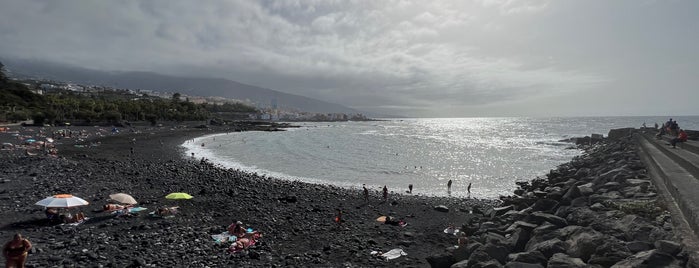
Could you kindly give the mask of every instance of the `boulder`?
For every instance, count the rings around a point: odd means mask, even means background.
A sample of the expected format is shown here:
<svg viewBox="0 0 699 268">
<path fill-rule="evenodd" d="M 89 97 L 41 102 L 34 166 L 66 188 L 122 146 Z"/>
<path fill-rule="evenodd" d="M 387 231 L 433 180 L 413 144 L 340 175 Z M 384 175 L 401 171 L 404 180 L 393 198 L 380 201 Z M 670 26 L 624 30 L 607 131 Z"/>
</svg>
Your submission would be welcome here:
<svg viewBox="0 0 699 268">
<path fill-rule="evenodd" d="M 514 210 L 514 206 L 512 205 L 507 206 L 494 208 L 490 211 L 490 215 L 492 219 L 493 218 L 504 215 L 507 212 L 511 210 Z"/>
<path fill-rule="evenodd" d="M 545 267 L 540 264 L 536 264 L 520 262 L 509 262 L 503 267 L 508 268 L 543 268 Z"/>
<path fill-rule="evenodd" d="M 509 238 L 507 238 L 509 247 L 513 250 L 516 251 L 523 251 L 526 246 L 527 242 L 530 240 L 531 234 L 531 229 L 527 228 L 517 228 L 516 230 L 511 233 Z"/>
<path fill-rule="evenodd" d="M 654 244 L 657 250 L 660 252 L 668 254 L 672 256 L 676 256 L 680 252 L 682 248 L 680 244 L 676 242 L 667 240 L 656 240 Z"/>
<path fill-rule="evenodd" d="M 542 264 L 542 265 L 547 263 L 547 259 L 541 252 L 537 251 L 526 251 L 528 252 L 513 253 L 508 255 L 508 260 L 511 262 L 529 263 L 534 264 Z"/>
<path fill-rule="evenodd" d="M 469 261 L 470 260 L 466 259 L 453 264 L 453 265 L 449 266 L 452 268 L 468 268 L 468 265 Z"/>
<path fill-rule="evenodd" d="M 634 267 L 667 267 L 675 261 L 673 257 L 665 253 L 660 252 L 656 250 L 649 250 L 640 252 L 626 259 L 615 264 L 611 267 L 615 268 Z"/>
<path fill-rule="evenodd" d="M 433 255 L 426 258 L 427 262 L 429 263 L 432 268 L 450 268 L 455 262 L 454 258 L 453 258 L 452 254 L 450 254 L 445 252 L 439 254 Z"/>
<path fill-rule="evenodd" d="M 485 252 L 492 258 L 496 260 L 500 263 L 502 264 L 506 263 L 509 252 L 508 248 L 502 245 L 496 244 L 487 244 L 481 249 Z"/>
<path fill-rule="evenodd" d="M 576 258 L 580 258 L 585 261 L 589 260 L 589 259 L 595 252 L 598 247 L 605 241 L 606 237 L 600 233 L 590 228 L 583 228 L 571 235 L 567 241 L 569 247 L 567 253 L 571 256 Z"/>
<path fill-rule="evenodd" d="M 459 261 L 467 260 L 474 251 L 479 248 L 483 246 L 481 243 L 477 242 L 473 241 L 475 242 L 471 242 L 464 246 L 461 246 L 453 251 L 453 257 L 456 262 L 461 262 Z"/>
<path fill-rule="evenodd" d="M 538 251 L 542 253 L 545 257 L 549 258 L 557 253 L 563 253 L 567 251 L 568 247 L 567 243 L 557 238 L 547 240 L 536 244 L 527 250 L 530 251 Z"/>
<path fill-rule="evenodd" d="M 548 260 L 547 267 L 550 268 L 582 268 L 587 266 L 580 258 L 571 257 L 563 253 L 556 253 Z"/>
<path fill-rule="evenodd" d="M 490 261 L 481 262 L 475 263 L 477 264 L 471 265 L 469 263 L 469 267 L 474 268 L 502 268 L 503 266 L 498 261 L 494 260 L 488 260 Z"/>
<path fill-rule="evenodd" d="M 594 193 L 593 186 L 593 184 L 592 183 L 589 183 L 585 184 L 576 186 L 580 192 L 582 196 L 588 196 Z"/>
<path fill-rule="evenodd" d="M 555 225 L 559 227 L 563 227 L 568 225 L 568 222 L 564 219 L 560 217 L 550 214 L 538 211 L 532 213 L 529 217 L 533 222 L 538 224 L 544 222 L 548 222 Z"/>
<path fill-rule="evenodd" d="M 569 188 L 567 192 L 563 195 L 561 203 L 565 204 L 567 203 L 569 204 L 572 200 L 581 196 L 582 196 L 582 194 L 577 186 L 573 186 Z"/>
<path fill-rule="evenodd" d="M 626 243 L 626 246 L 630 252 L 635 253 L 636 253 L 653 249 L 653 245 L 647 242 L 639 241 L 633 241 Z"/>
<path fill-rule="evenodd" d="M 559 202 L 555 200 L 546 198 L 544 199 L 540 199 L 535 202 L 531 207 L 533 212 L 534 211 L 549 211 L 551 212 L 558 206 Z"/>
</svg>

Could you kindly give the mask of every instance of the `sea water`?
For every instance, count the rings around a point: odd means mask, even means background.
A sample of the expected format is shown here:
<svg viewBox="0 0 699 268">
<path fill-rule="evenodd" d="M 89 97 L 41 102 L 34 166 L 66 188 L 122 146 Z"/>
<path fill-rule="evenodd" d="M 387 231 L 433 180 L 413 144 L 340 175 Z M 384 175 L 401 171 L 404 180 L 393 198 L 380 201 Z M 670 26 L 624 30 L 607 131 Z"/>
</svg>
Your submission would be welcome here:
<svg viewBox="0 0 699 268">
<path fill-rule="evenodd" d="M 228 168 L 234 168 L 282 179 L 328 184 L 352 188 L 361 188 L 362 184 L 373 190 L 380 190 L 385 184 L 390 191 L 406 193 L 409 183 L 413 185 L 413 194 L 436 196 L 468 196 L 467 186 L 472 184 L 470 197 L 491 198 L 511 194 L 516 187 L 515 182 L 545 176 L 548 171 L 582 153 L 571 144 L 559 141 L 567 138 L 587 136 L 594 133 L 606 135 L 612 128 L 639 127 L 645 122 L 648 127 L 668 121 L 666 117 L 570 117 L 566 118 L 458 118 L 436 119 L 391 119 L 383 121 L 357 122 L 320 122 L 292 123 L 300 127 L 278 132 L 232 132 L 199 137 L 184 144 L 186 157 L 204 158 Z M 675 117 L 682 128 L 699 129 L 699 117 Z M 450 193 L 446 187 L 449 180 L 453 181 Z"/>
</svg>

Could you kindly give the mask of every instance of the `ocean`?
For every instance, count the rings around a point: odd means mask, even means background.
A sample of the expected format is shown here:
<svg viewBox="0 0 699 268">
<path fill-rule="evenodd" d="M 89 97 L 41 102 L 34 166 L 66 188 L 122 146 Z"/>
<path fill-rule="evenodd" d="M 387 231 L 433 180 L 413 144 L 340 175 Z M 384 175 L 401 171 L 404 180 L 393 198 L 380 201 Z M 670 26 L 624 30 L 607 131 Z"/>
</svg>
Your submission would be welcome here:
<svg viewBox="0 0 699 268">
<path fill-rule="evenodd" d="M 648 127 L 668 121 L 668 117 L 578 117 L 532 118 L 517 117 L 512 118 L 468 118 L 388 119 L 384 121 L 356 122 L 312 122 L 292 123 L 300 127 L 278 132 L 235 132 L 209 135 L 193 139 L 182 145 L 185 149 L 185 157 L 205 158 L 224 167 L 238 169 L 281 179 L 328 184 L 360 190 L 363 183 L 372 190 L 380 190 L 385 184 L 390 191 L 405 193 L 411 183 L 414 195 L 468 197 L 467 186 L 472 183 L 470 198 L 496 198 L 501 195 L 510 195 L 516 187 L 515 182 L 545 176 L 550 170 L 582 153 L 571 144 L 559 140 L 602 133 L 605 137 L 610 129 L 629 127 L 640 128 L 644 122 Z M 699 116 L 674 117 L 682 128 L 699 130 Z M 448 180 L 454 181 L 450 193 L 447 189 Z"/>
</svg>

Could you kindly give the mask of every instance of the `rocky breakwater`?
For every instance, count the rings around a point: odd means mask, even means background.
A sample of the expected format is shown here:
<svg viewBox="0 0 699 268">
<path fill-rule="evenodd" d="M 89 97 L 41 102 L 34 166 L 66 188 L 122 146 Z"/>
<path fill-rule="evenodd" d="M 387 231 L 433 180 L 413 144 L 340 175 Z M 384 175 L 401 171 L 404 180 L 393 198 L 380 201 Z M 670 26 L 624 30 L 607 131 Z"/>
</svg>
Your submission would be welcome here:
<svg viewBox="0 0 699 268">
<path fill-rule="evenodd" d="M 551 171 L 545 178 L 538 178 L 528 182 L 522 182 L 512 196 L 502 197 L 502 206 L 477 213 L 467 219 L 461 229 L 466 232 L 470 242 L 457 248 L 449 248 L 445 253 L 431 256 L 427 258 L 432 267 L 658 267 L 688 267 L 688 254 L 674 238 L 672 220 L 668 212 L 661 208 L 661 203 L 656 197 L 656 191 L 637 153 L 630 132 L 612 134 L 617 139 L 606 139 L 601 143 L 587 148 L 585 153 Z"/>
</svg>

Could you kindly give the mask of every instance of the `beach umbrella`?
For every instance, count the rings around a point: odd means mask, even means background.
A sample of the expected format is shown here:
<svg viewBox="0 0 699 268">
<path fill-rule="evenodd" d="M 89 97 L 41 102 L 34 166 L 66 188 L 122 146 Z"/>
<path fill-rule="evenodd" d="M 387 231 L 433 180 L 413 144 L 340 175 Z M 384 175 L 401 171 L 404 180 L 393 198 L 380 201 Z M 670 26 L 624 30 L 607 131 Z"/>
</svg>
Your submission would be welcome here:
<svg viewBox="0 0 699 268">
<path fill-rule="evenodd" d="M 37 202 L 35 205 L 38 205 L 46 207 L 67 208 L 87 205 L 90 203 L 85 200 L 69 194 L 59 194 L 52 196 L 48 197 Z"/>
<path fill-rule="evenodd" d="M 186 193 L 183 193 L 179 192 L 177 193 L 173 193 L 169 194 L 164 198 L 169 199 L 189 199 L 193 198 L 192 196 Z"/>
<path fill-rule="evenodd" d="M 131 196 L 125 193 L 115 193 L 117 194 L 113 194 L 109 195 L 110 199 L 125 204 L 129 204 L 131 205 L 139 203 Z"/>
</svg>

